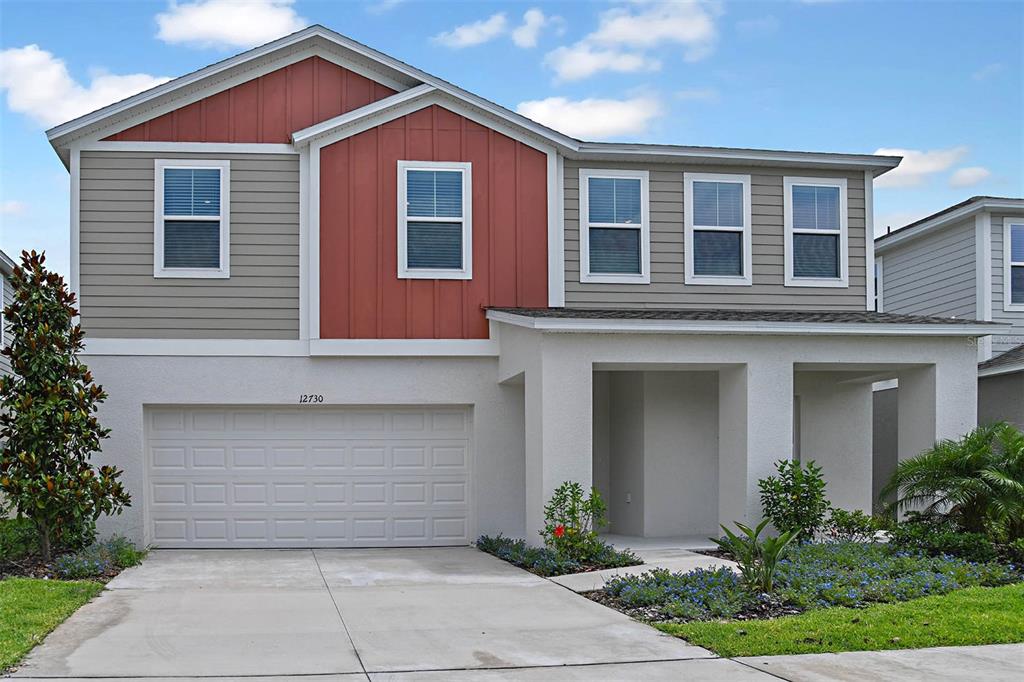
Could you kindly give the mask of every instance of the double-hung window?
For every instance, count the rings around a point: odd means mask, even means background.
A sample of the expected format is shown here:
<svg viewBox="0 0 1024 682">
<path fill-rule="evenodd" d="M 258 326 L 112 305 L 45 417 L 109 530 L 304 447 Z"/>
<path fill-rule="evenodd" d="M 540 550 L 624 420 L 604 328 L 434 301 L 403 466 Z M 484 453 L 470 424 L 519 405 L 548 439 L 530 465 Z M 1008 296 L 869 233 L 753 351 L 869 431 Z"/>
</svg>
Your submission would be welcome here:
<svg viewBox="0 0 1024 682">
<path fill-rule="evenodd" d="M 155 161 L 155 212 L 154 277 L 213 278 L 229 278 L 229 213 L 230 161 L 161 160 Z"/>
<path fill-rule="evenodd" d="M 750 285 L 752 257 L 751 242 L 751 184 L 749 175 L 684 173 L 684 251 L 686 284 Z"/>
<path fill-rule="evenodd" d="M 398 161 L 398 277 L 426 279 L 472 279 L 472 204 L 471 163 Z"/>
<path fill-rule="evenodd" d="M 1024 220 L 1005 218 L 1004 226 L 1004 310 L 1009 311 L 1024 310 Z"/>
<path fill-rule="evenodd" d="M 625 283 L 646 284 L 650 282 L 650 244 L 648 208 L 649 176 L 647 171 L 581 169 L 579 174 L 580 184 L 580 283 Z"/>
<path fill-rule="evenodd" d="M 785 286 L 848 287 L 847 184 L 846 179 L 785 177 L 784 182 Z"/>
</svg>

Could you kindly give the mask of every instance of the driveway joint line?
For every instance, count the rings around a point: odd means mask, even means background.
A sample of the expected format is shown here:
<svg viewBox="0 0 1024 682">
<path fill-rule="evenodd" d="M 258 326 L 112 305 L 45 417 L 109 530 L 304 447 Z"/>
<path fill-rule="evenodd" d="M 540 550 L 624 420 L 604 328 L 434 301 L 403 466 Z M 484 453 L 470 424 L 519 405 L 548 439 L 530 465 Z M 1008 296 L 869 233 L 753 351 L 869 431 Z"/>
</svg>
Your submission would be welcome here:
<svg viewBox="0 0 1024 682">
<path fill-rule="evenodd" d="M 735 658 L 726 658 L 726 659 L 751 669 L 765 674 L 785 682 L 795 682 L 790 678 L 785 677 L 780 674 L 758 667 L 744 661 L 739 660 Z"/>
<path fill-rule="evenodd" d="M 475 672 L 517 670 L 526 670 L 597 667 L 604 666 L 623 666 L 654 663 L 665 663 L 700 660 L 732 660 L 717 656 L 695 656 L 691 657 L 667 658 L 658 658 L 624 661 L 606 661 L 560 664 L 532 664 L 497 666 L 428 668 L 400 668 L 368 671 L 369 675 L 445 672 Z"/>
<path fill-rule="evenodd" d="M 369 674 L 364 663 L 338 604 L 324 575 L 314 548 L 309 550 L 323 582 L 325 588 L 335 608 L 341 623 L 362 671 L 367 680 L 370 680 Z"/>
</svg>

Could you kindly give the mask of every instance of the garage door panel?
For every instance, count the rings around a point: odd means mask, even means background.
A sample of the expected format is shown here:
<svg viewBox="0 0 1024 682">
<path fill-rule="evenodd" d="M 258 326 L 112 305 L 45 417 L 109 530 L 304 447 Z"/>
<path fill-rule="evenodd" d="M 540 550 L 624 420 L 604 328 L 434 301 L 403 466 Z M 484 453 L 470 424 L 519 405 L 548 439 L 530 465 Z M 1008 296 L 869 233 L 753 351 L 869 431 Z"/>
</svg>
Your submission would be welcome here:
<svg viewBox="0 0 1024 682">
<path fill-rule="evenodd" d="M 147 410 L 150 530 L 155 546 L 253 547 L 364 546 L 466 544 L 471 540 L 469 524 L 469 417 L 466 408 L 325 408 L 321 409 L 243 408 L 154 408 Z"/>
</svg>

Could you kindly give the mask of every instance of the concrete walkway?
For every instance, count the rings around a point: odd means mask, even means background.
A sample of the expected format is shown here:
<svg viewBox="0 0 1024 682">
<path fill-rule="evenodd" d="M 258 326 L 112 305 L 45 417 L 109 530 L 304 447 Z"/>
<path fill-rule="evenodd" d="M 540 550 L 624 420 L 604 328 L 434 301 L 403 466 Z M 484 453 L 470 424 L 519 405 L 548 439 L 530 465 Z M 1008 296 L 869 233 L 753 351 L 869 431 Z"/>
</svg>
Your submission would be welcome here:
<svg viewBox="0 0 1024 682">
<path fill-rule="evenodd" d="M 674 572 L 688 572 L 698 568 L 717 568 L 722 566 L 735 567 L 735 562 L 705 555 L 684 549 L 672 548 L 643 548 L 632 550 L 645 562 L 640 565 L 553 577 L 550 580 L 575 592 L 585 592 L 600 589 L 609 579 L 620 576 L 637 575 L 656 569 L 664 569 Z"/>
</svg>

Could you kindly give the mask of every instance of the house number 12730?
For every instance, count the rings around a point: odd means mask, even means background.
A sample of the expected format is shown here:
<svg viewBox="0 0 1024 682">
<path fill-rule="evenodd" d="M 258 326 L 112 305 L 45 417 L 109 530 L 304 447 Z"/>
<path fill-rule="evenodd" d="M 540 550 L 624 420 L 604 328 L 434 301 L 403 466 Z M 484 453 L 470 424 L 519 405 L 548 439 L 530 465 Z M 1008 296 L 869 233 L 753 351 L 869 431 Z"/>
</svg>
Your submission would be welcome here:
<svg viewBox="0 0 1024 682">
<path fill-rule="evenodd" d="M 299 403 L 301 404 L 324 403 L 324 394 L 301 394 L 299 399 Z"/>
</svg>

